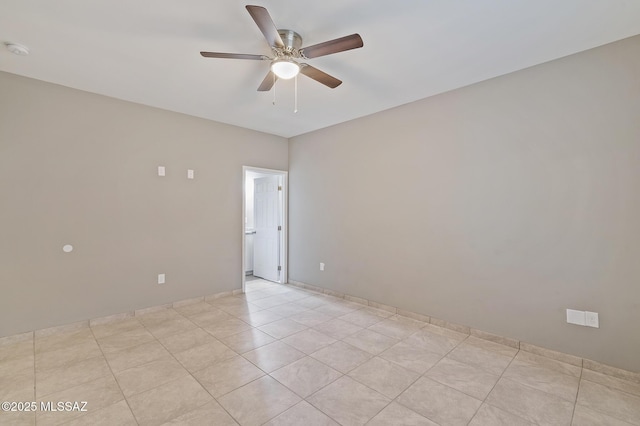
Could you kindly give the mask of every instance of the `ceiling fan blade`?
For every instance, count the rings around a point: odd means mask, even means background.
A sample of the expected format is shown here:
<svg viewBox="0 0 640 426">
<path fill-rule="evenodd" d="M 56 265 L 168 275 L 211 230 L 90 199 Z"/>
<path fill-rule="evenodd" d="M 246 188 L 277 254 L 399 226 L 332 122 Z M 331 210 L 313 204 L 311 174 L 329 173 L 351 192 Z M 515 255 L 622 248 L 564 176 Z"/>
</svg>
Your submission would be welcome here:
<svg viewBox="0 0 640 426">
<path fill-rule="evenodd" d="M 223 53 L 215 52 L 199 52 L 203 57 L 218 58 L 238 59 L 259 60 L 268 60 L 269 58 L 264 55 L 242 54 Z"/>
<path fill-rule="evenodd" d="M 363 41 L 359 34 L 353 34 L 348 36 L 347 36 L 321 43 L 300 49 L 303 56 L 307 58 L 314 58 L 340 52 L 363 47 Z"/>
<path fill-rule="evenodd" d="M 266 8 L 260 6 L 248 5 L 245 7 L 263 34 L 270 46 L 275 47 L 283 48 L 285 47 L 276 27 Z"/>
<path fill-rule="evenodd" d="M 260 91 L 270 91 L 274 84 L 277 79 L 277 77 L 273 72 L 269 71 L 260 85 L 257 90 Z"/>
<path fill-rule="evenodd" d="M 342 84 L 342 81 L 318 69 L 307 64 L 301 64 L 301 68 L 300 72 L 308 77 L 317 81 L 333 89 Z"/>
</svg>

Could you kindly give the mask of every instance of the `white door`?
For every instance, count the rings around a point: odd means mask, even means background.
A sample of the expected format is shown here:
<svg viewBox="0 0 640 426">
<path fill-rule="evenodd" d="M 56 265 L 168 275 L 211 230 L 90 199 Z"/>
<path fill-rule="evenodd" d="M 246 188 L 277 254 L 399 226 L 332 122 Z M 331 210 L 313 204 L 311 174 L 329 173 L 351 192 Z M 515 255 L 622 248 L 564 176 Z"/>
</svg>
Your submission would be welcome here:
<svg viewBox="0 0 640 426">
<path fill-rule="evenodd" d="M 272 281 L 279 281 L 279 230 L 280 222 L 279 207 L 280 203 L 279 196 L 279 179 L 277 175 L 272 177 L 258 178 L 254 179 L 254 226 L 255 230 L 254 241 L 254 262 L 253 275 Z"/>
</svg>

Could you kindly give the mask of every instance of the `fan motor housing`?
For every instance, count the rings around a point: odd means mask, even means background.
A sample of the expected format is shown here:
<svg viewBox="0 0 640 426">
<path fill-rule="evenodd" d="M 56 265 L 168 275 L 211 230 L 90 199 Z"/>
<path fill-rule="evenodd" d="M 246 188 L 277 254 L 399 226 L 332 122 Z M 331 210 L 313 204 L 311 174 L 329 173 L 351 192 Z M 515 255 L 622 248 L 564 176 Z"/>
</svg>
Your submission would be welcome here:
<svg viewBox="0 0 640 426">
<path fill-rule="evenodd" d="M 278 33 L 280 36 L 285 46 L 285 50 L 291 51 L 300 49 L 302 45 L 302 38 L 299 34 L 292 30 L 284 29 L 278 29 Z"/>
</svg>

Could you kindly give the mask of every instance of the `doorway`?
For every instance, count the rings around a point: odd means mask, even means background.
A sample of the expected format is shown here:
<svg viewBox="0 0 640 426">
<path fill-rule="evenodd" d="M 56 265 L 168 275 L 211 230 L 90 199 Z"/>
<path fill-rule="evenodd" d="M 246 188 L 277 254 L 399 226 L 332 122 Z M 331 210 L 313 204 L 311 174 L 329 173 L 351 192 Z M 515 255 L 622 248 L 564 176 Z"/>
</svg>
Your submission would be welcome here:
<svg viewBox="0 0 640 426">
<path fill-rule="evenodd" d="M 287 198 L 288 172 L 247 166 L 243 166 L 242 251 L 242 291 L 246 292 L 246 281 L 256 278 L 260 278 L 273 282 L 283 284 L 287 282 Z"/>
</svg>

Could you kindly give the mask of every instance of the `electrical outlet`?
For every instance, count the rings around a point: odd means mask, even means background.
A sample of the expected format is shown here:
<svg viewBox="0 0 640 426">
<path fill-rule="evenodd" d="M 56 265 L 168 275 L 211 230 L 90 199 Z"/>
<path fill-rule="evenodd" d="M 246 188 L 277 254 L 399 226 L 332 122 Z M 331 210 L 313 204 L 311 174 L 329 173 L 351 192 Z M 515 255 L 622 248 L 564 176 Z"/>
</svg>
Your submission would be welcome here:
<svg viewBox="0 0 640 426">
<path fill-rule="evenodd" d="M 158 166 L 158 176 L 164 177 L 166 174 L 166 170 L 164 166 Z"/>
<path fill-rule="evenodd" d="M 187 178 L 190 179 L 194 179 L 194 170 L 190 169 L 188 169 L 187 172 Z"/>
<path fill-rule="evenodd" d="M 165 284 L 165 275 L 164 273 L 162 274 L 158 274 L 158 284 Z"/>
<path fill-rule="evenodd" d="M 585 313 L 586 321 L 585 325 L 589 327 L 598 328 L 599 328 L 599 319 L 598 314 L 599 313 L 586 311 Z"/>
<path fill-rule="evenodd" d="M 320 263 L 320 271 L 324 271 L 325 265 L 324 263 Z"/>
</svg>

